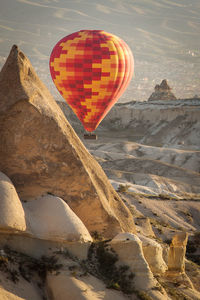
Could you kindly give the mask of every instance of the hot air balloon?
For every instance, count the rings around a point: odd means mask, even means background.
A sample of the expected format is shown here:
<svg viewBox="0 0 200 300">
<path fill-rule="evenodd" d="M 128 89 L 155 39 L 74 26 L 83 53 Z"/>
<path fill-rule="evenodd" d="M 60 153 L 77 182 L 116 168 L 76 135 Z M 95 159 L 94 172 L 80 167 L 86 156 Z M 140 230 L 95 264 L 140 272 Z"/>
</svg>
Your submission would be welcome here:
<svg viewBox="0 0 200 300">
<path fill-rule="evenodd" d="M 80 120 L 86 131 L 90 132 L 94 131 L 128 86 L 133 74 L 133 69 L 134 65 L 133 56 L 128 46 L 123 40 L 116 36 L 101 30 L 82 30 L 71 34 L 61 39 L 55 46 L 52 51 L 49 62 L 51 75 L 54 83 L 60 93 Z"/>
</svg>

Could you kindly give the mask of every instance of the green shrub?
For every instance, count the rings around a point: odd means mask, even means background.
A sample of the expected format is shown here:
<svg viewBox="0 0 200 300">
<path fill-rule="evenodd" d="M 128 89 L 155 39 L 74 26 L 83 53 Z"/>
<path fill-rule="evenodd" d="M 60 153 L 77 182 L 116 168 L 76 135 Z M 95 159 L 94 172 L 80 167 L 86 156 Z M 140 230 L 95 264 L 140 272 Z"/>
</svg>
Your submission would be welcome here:
<svg viewBox="0 0 200 300">
<path fill-rule="evenodd" d="M 103 238 L 102 237 L 100 233 L 96 231 L 92 231 L 94 232 L 91 232 L 91 235 L 95 241 L 102 241 Z"/>
<path fill-rule="evenodd" d="M 31 272 L 32 271 L 33 271 L 37 272 L 41 279 L 44 281 L 46 277 L 47 272 L 58 271 L 62 266 L 62 265 L 57 263 L 57 258 L 54 256 L 46 257 L 48 256 L 43 256 L 38 260 L 35 259 L 30 262 L 28 266 Z"/>
<path fill-rule="evenodd" d="M 120 184 L 119 185 L 117 191 L 117 192 L 121 193 L 125 193 L 129 191 L 128 190 L 130 187 L 130 185 L 124 184 L 126 185 Z"/>
<path fill-rule="evenodd" d="M 89 268 L 88 271 L 93 275 L 104 281 L 107 288 L 112 288 L 117 290 L 121 290 L 124 294 L 130 294 L 134 292 L 134 288 L 133 283 L 134 274 L 130 271 L 128 266 L 125 265 L 121 266 L 116 266 L 116 262 L 118 261 L 118 257 L 116 253 L 109 248 L 107 241 L 102 241 L 104 242 L 93 243 L 89 249 L 88 258 L 88 264 Z"/>
<path fill-rule="evenodd" d="M 143 291 L 137 291 L 136 293 L 139 299 L 144 300 L 152 300 L 154 299 L 145 292 Z"/>
<path fill-rule="evenodd" d="M 9 276 L 9 280 L 10 278 L 13 282 L 17 282 L 19 280 L 18 278 L 20 274 L 26 281 L 30 282 L 33 277 L 33 276 L 37 274 L 44 283 L 44 279 L 45 280 L 47 272 L 50 272 L 59 270 L 62 266 L 62 265 L 57 263 L 57 258 L 54 256 L 43 256 L 39 259 L 37 259 L 10 249 L 11 248 L 5 247 L 4 252 L 5 250 L 5 254 L 4 256 L 0 256 L 0 265 L 1 271 L 2 271 L 6 272 Z"/>
</svg>

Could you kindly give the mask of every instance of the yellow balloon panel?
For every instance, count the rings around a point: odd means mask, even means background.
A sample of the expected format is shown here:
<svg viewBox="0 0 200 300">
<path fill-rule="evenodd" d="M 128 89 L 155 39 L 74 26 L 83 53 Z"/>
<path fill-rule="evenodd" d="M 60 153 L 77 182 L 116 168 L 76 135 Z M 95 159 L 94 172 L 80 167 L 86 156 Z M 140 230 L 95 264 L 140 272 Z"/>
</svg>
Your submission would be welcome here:
<svg viewBox="0 0 200 300">
<path fill-rule="evenodd" d="M 118 100 L 118 94 L 124 90 L 130 80 L 127 80 L 128 76 L 130 77 L 130 69 L 133 74 L 133 67 L 128 66 L 131 54 L 127 50 L 127 45 L 119 38 L 103 31 L 98 31 L 84 30 L 72 34 L 64 38 L 55 45 L 50 58 L 50 69 L 53 80 L 57 88 L 78 117 L 87 131 L 94 131 L 102 119 L 112 106 Z"/>
</svg>

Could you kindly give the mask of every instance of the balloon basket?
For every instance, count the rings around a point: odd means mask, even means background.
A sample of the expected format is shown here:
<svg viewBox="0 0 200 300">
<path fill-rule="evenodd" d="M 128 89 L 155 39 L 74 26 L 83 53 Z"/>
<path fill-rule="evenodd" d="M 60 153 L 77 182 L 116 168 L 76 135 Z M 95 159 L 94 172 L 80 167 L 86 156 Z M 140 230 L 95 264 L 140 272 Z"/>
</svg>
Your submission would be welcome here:
<svg viewBox="0 0 200 300">
<path fill-rule="evenodd" d="M 84 139 L 93 140 L 97 140 L 97 135 L 95 134 L 84 134 Z"/>
</svg>

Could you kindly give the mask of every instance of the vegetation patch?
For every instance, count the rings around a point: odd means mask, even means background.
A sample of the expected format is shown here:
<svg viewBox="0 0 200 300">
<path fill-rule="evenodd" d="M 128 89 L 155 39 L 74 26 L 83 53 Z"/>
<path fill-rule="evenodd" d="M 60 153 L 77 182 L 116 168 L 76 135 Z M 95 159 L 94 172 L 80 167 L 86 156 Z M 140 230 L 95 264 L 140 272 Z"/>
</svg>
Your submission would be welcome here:
<svg viewBox="0 0 200 300">
<path fill-rule="evenodd" d="M 108 244 L 108 241 L 101 241 L 92 244 L 89 250 L 88 257 L 87 261 L 83 261 L 85 265 L 83 266 L 87 268 L 87 272 L 100 279 L 105 283 L 107 288 L 111 288 L 114 289 L 119 290 L 126 294 L 131 294 L 135 292 L 134 285 L 134 274 L 130 271 L 129 267 L 125 265 L 117 266 L 116 263 L 118 261 L 118 257 L 116 253 L 112 250 Z"/>
<path fill-rule="evenodd" d="M 122 193 L 127 193 L 129 188 L 130 188 L 130 185 L 126 184 L 119 184 L 117 191 L 117 192 Z"/>
<path fill-rule="evenodd" d="M 162 285 L 167 293 L 171 298 L 171 299 L 176 300 L 189 300 L 192 299 L 188 297 L 184 294 L 178 289 L 178 283 L 174 282 L 176 283 L 166 283 L 162 282 Z"/>
<path fill-rule="evenodd" d="M 139 299 L 144 300 L 152 300 L 154 299 L 145 292 L 143 291 L 137 291 L 136 293 Z"/>
<path fill-rule="evenodd" d="M 171 196 L 167 194 L 162 194 L 162 193 L 157 195 L 153 194 L 139 193 L 135 192 L 131 192 L 127 189 L 126 191 L 122 191 L 128 193 L 130 195 L 137 197 L 142 197 L 150 199 L 159 200 L 165 200 L 182 201 L 200 201 L 200 194 L 191 194 L 187 193 L 178 195 L 180 197 L 178 198 L 174 196 Z M 123 186 L 122 189 L 124 189 Z M 127 185 L 122 185 L 125 186 Z"/>
<path fill-rule="evenodd" d="M 22 276 L 27 282 L 35 281 L 35 277 L 39 278 L 39 286 L 44 283 L 48 271 L 49 272 L 57 271 L 63 266 L 57 263 L 57 259 L 53 256 L 47 257 L 48 256 L 43 256 L 39 259 L 34 258 L 16 251 L 12 250 L 6 246 L 3 250 L 0 250 L 0 270 L 6 274 L 8 279 L 16 283 L 19 281 L 19 277 Z"/>
<path fill-rule="evenodd" d="M 154 218 L 149 218 L 150 220 L 151 225 L 155 227 L 159 230 L 162 231 L 162 227 L 166 227 L 169 228 L 174 229 L 172 226 L 165 222 L 161 220 L 158 220 Z"/>
<path fill-rule="evenodd" d="M 94 241 L 102 241 L 103 239 L 102 235 L 98 232 L 97 231 L 93 231 L 92 233 L 91 231 L 91 235 Z"/>
<path fill-rule="evenodd" d="M 72 260 L 72 264 L 68 268 L 72 276 L 77 277 L 87 276 L 89 274 L 94 276 L 104 282 L 107 288 L 122 291 L 123 293 L 128 295 L 133 293 L 137 295 L 139 299 L 144 300 L 151 300 L 153 299 L 144 292 L 139 291 L 135 289 L 134 282 L 134 273 L 130 271 L 129 266 L 125 265 L 117 265 L 118 260 L 118 256 L 112 249 L 109 244 L 110 240 L 102 240 L 103 238 L 98 232 L 94 232 L 92 237 L 95 237 L 95 241 L 90 247 L 88 254 L 88 259 L 80 261 L 79 259 L 71 254 L 67 250 L 60 252 L 62 251 L 57 251 L 56 254 L 61 254 L 67 259 Z"/>
</svg>

